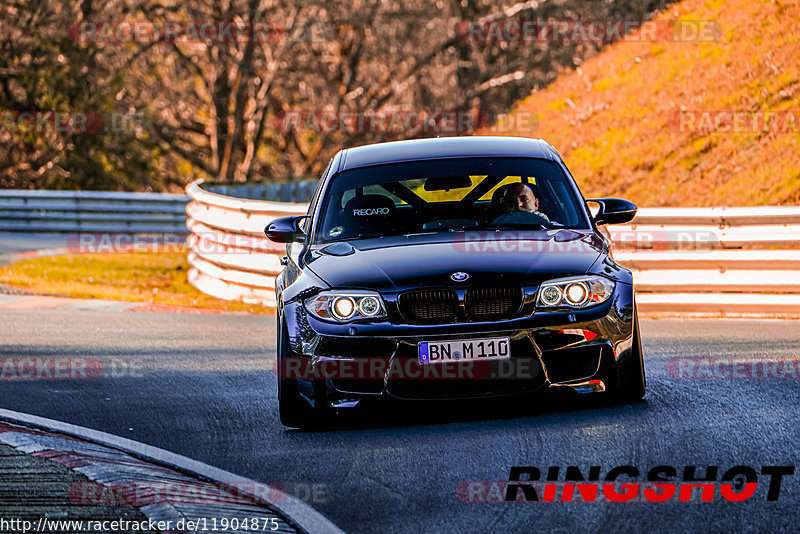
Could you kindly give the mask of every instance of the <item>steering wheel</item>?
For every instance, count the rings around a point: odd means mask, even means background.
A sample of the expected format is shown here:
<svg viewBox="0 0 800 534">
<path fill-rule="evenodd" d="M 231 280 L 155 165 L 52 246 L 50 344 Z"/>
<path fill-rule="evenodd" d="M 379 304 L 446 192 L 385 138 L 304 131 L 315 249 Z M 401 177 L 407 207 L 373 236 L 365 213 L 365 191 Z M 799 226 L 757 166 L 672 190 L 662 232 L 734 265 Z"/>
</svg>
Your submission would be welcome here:
<svg viewBox="0 0 800 534">
<path fill-rule="evenodd" d="M 546 226 L 550 224 L 550 222 L 540 215 L 536 213 L 524 211 L 513 211 L 499 216 L 490 223 L 493 225 L 511 224 L 515 225 L 518 224 L 523 225 L 527 224 L 532 225 L 536 224 Z"/>
</svg>

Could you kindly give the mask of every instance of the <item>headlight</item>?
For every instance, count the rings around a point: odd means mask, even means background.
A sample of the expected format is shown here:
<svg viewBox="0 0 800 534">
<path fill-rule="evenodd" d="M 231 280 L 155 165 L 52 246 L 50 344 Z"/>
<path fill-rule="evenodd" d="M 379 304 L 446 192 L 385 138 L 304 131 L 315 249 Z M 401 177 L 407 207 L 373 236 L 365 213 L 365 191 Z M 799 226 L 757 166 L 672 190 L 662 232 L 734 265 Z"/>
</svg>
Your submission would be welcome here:
<svg viewBox="0 0 800 534">
<path fill-rule="evenodd" d="M 384 304 L 380 296 L 376 293 L 364 291 L 325 291 L 303 301 L 306 309 L 317 318 L 328 320 L 332 319 L 342 323 L 354 320 L 378 318 L 386 315 Z"/>
<path fill-rule="evenodd" d="M 339 320 L 348 320 L 352 319 L 357 310 L 355 300 L 349 296 L 337 296 L 332 299 L 330 307 L 333 316 Z"/>
<path fill-rule="evenodd" d="M 602 276 L 586 275 L 553 280 L 542 283 L 538 291 L 537 308 L 586 308 L 604 302 L 610 298 L 614 291 L 615 282 Z"/>
</svg>

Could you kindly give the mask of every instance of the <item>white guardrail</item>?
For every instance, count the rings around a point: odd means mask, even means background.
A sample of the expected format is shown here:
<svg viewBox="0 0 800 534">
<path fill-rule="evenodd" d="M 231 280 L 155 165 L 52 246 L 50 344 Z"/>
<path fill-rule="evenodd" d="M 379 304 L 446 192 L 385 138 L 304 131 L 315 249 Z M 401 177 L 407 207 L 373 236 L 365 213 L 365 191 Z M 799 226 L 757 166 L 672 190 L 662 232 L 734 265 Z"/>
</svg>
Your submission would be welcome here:
<svg viewBox="0 0 800 534">
<path fill-rule="evenodd" d="M 25 232 L 118 232 L 141 233 L 186 233 L 185 206 L 189 198 L 180 194 L 88 191 L 10 190 L 0 190 L 0 231 Z"/>
<path fill-rule="evenodd" d="M 644 313 L 683 313 L 800 315 L 800 207 L 745 207 L 741 208 L 641 208 L 631 224 L 606 226 L 614 242 L 614 258 L 634 271 L 638 308 Z M 272 218 L 307 213 L 307 204 L 239 199 L 212 193 L 201 188 L 201 180 L 188 185 L 186 191 L 191 200 L 187 206 L 189 237 L 189 281 L 201 291 L 225 299 L 235 299 L 275 306 L 274 279 L 281 269 L 280 258 L 285 255 L 285 247 L 267 240 L 262 231 Z"/>
<path fill-rule="evenodd" d="M 186 207 L 188 218 L 186 225 L 191 233 L 188 240 L 189 282 L 202 292 L 224 299 L 241 299 L 246 302 L 275 306 L 275 277 L 281 271 L 280 258 L 285 255 L 285 246 L 271 242 L 264 236 L 264 229 L 270 220 L 279 217 L 307 213 L 307 204 L 240 199 L 221 195 L 204 190 L 200 186 L 202 179 L 188 185 L 186 191 L 191 200 Z"/>
</svg>

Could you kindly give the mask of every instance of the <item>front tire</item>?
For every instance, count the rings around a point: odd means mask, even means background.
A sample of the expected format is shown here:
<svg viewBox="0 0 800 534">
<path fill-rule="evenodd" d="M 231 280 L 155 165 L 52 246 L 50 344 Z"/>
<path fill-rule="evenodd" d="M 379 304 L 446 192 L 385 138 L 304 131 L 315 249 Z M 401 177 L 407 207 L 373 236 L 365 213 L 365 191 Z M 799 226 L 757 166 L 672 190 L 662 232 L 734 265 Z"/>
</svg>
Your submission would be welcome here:
<svg viewBox="0 0 800 534">
<path fill-rule="evenodd" d="M 633 331 L 633 341 L 631 349 L 627 357 L 622 361 L 618 362 L 617 381 L 614 396 L 615 401 L 622 403 L 630 403 L 638 401 L 644 397 L 646 390 L 646 380 L 638 319 L 638 312 L 634 308 Z"/>
<path fill-rule="evenodd" d="M 285 426 L 295 428 L 304 428 L 315 422 L 314 409 L 300 396 L 297 379 L 287 378 L 286 363 L 292 354 L 289 344 L 288 330 L 279 317 L 278 322 L 277 371 L 279 414 L 281 423 Z"/>
</svg>

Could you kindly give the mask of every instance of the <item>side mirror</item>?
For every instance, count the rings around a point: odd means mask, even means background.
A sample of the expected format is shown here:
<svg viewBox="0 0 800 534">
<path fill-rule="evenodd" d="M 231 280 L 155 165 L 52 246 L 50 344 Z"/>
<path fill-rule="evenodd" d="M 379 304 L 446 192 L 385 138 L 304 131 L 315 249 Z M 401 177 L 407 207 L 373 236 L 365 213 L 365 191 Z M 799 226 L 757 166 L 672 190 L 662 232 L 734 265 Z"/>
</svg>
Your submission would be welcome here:
<svg viewBox="0 0 800 534">
<path fill-rule="evenodd" d="M 282 217 L 272 220 L 266 227 L 264 231 L 267 238 L 276 243 L 305 242 L 306 235 L 300 227 L 300 222 L 307 217 L 305 214 L 301 216 L 292 216 Z"/>
<path fill-rule="evenodd" d="M 591 210 L 593 214 L 593 218 L 596 225 L 611 224 L 620 224 L 628 222 L 632 220 L 636 214 L 637 210 L 637 206 L 631 202 L 623 199 L 615 198 L 602 198 L 598 199 L 587 199 L 587 202 L 593 202 L 600 206 L 597 211 Z"/>
</svg>

